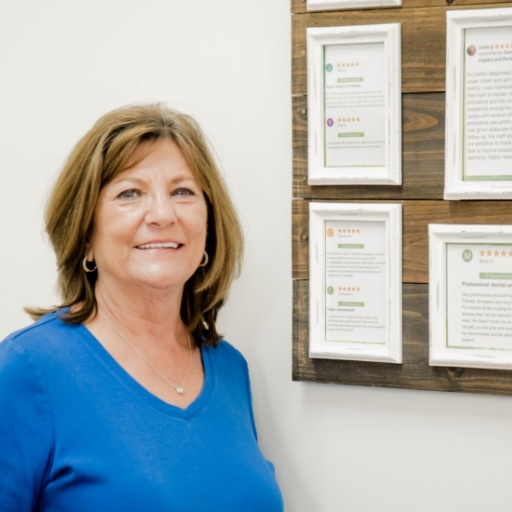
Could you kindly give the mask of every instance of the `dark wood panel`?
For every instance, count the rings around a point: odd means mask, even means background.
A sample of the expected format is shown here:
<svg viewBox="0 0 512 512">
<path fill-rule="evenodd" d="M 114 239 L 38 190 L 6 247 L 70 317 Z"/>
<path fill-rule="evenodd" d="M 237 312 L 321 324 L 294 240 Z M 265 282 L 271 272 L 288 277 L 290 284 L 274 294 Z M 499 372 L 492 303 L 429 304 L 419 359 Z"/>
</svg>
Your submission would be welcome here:
<svg viewBox="0 0 512 512">
<path fill-rule="evenodd" d="M 293 338 L 293 380 L 299 380 L 357 385 L 415 389 L 437 391 L 466 392 L 503 395 L 512 395 L 512 373 L 504 370 L 492 370 L 460 368 L 431 367 L 428 363 L 429 332 L 428 285 L 403 285 L 403 364 L 395 364 L 319 359 L 310 359 L 308 355 L 309 325 L 309 281 L 295 280 L 294 285 Z"/>
<path fill-rule="evenodd" d="M 333 11 L 306 13 L 306 1 L 292 0 L 292 48 L 293 169 L 292 272 L 294 280 L 293 315 L 293 379 L 298 380 L 443 391 L 454 391 L 512 395 L 512 373 L 504 371 L 454 368 L 430 367 L 428 363 L 428 223 L 462 224 L 512 224 L 511 201 L 443 201 L 444 178 L 446 19 L 446 10 L 510 7 L 512 2 L 471 0 L 403 0 L 403 6 L 395 8 Z M 401 23 L 402 75 L 402 163 L 403 184 L 399 186 L 308 186 L 307 181 L 308 157 L 306 59 L 306 27 L 390 23 Z M 309 359 L 308 354 L 309 231 L 308 206 L 310 200 L 345 202 L 397 202 L 403 205 L 403 364 L 398 365 L 349 361 Z"/>
<path fill-rule="evenodd" d="M 294 97 L 292 105 L 293 119 L 293 197 L 301 198 L 343 199 L 347 198 L 386 199 L 408 199 L 420 197 L 424 199 L 442 199 L 444 183 L 445 93 L 426 93 L 402 95 L 402 173 L 403 177 L 401 186 L 347 186 L 309 186 L 307 182 L 308 174 L 307 97 Z"/>
<path fill-rule="evenodd" d="M 446 42 L 446 7 L 433 8 L 403 9 L 373 9 L 356 11 L 350 10 L 344 11 L 309 13 L 292 16 L 292 95 L 307 95 L 306 38 L 306 27 L 323 27 L 391 23 L 401 23 L 402 79 L 402 92 L 445 92 Z M 470 6 L 474 8 L 489 7 L 489 3 Z M 504 3 L 499 6 L 512 6 L 512 3 Z"/>
<path fill-rule="evenodd" d="M 394 10 L 399 9 L 433 7 L 444 7 L 449 6 L 453 8 L 455 7 L 474 8 L 475 6 L 483 4 L 482 0 L 404 0 L 402 2 L 402 6 L 389 8 Z M 291 0 L 291 13 L 308 13 L 306 0 Z M 487 7 L 491 4 L 496 7 L 508 2 L 497 0 L 490 1 L 483 5 Z"/>
<path fill-rule="evenodd" d="M 309 201 L 303 200 L 294 200 L 292 203 L 292 279 L 309 279 Z"/>
<path fill-rule="evenodd" d="M 403 217 L 402 274 L 403 283 L 428 283 L 428 224 L 434 223 L 445 224 L 512 224 L 512 206 L 510 201 L 434 201 L 417 200 L 413 201 L 397 201 L 403 205 L 402 215 Z M 295 200 L 292 204 L 292 275 L 294 279 L 309 279 L 309 217 L 308 210 L 309 200 Z M 366 201 L 370 202 L 394 202 L 392 201 Z M 356 202 L 352 200 L 343 202 Z"/>
<path fill-rule="evenodd" d="M 445 9 L 429 9 L 407 10 L 381 10 L 353 11 L 319 13 L 313 13 L 297 15 L 292 17 L 292 95 L 305 95 L 307 91 L 306 27 L 324 27 L 392 23 L 401 23 L 402 59 L 402 92 L 406 92 L 445 91 L 446 33 Z"/>
</svg>

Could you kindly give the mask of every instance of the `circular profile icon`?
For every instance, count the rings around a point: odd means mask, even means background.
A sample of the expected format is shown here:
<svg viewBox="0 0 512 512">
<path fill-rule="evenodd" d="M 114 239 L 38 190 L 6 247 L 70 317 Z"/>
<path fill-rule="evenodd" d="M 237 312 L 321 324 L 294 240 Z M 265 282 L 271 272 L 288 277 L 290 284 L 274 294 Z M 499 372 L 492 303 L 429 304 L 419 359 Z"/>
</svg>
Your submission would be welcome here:
<svg viewBox="0 0 512 512">
<path fill-rule="evenodd" d="M 333 68 L 332 64 L 328 64 L 325 66 L 325 70 L 328 72 L 330 72 L 334 69 Z"/>
<path fill-rule="evenodd" d="M 327 293 L 330 295 L 332 295 L 334 292 L 334 288 L 331 286 L 330 285 L 327 289 Z"/>
<path fill-rule="evenodd" d="M 473 45 L 469 45 L 467 49 L 467 54 L 470 56 L 474 56 L 476 53 L 476 47 Z"/>
<path fill-rule="evenodd" d="M 473 258 L 473 254 L 471 250 L 467 249 L 462 252 L 462 258 L 464 262 L 470 262 Z"/>
<path fill-rule="evenodd" d="M 334 123 L 333 119 L 332 118 L 328 118 L 326 122 L 326 124 L 330 127 L 332 127 Z"/>
<path fill-rule="evenodd" d="M 334 230 L 332 228 L 328 228 L 326 233 L 328 237 L 332 237 L 334 234 Z"/>
</svg>

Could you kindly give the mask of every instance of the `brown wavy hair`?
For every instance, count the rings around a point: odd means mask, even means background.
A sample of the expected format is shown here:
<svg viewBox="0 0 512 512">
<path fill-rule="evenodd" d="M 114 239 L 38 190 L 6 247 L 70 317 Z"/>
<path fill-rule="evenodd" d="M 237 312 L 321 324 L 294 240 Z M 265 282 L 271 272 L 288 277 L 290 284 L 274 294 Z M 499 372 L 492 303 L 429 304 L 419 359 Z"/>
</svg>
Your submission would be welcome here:
<svg viewBox="0 0 512 512">
<path fill-rule="evenodd" d="M 159 104 L 135 105 L 118 108 L 102 116 L 75 146 L 57 179 L 50 194 L 45 213 L 45 228 L 56 256 L 58 271 L 58 286 L 62 303 L 52 308 L 25 308 L 32 318 L 37 319 L 47 313 L 67 308 L 62 314 L 64 320 L 72 324 L 81 323 L 98 312 L 94 289 L 97 273 L 85 273 L 81 264 L 86 252 L 86 245 L 92 233 L 94 216 L 100 190 L 125 168 L 128 160 L 141 142 L 168 139 L 176 143 L 203 191 L 207 206 L 208 217 L 206 247 L 209 258 L 208 266 L 198 268 L 185 285 L 181 307 L 181 317 L 197 344 L 214 345 L 222 338 L 216 329 L 217 315 L 227 296 L 232 281 L 240 272 L 243 254 L 243 235 L 236 211 L 204 135 L 197 123 L 189 116 Z"/>
</svg>

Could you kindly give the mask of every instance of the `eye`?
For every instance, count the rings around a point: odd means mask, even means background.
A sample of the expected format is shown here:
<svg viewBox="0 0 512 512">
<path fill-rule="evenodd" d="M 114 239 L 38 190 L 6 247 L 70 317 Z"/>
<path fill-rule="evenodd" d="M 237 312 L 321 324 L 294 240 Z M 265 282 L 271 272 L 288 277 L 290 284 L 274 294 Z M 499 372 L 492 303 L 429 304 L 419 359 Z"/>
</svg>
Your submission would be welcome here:
<svg viewBox="0 0 512 512">
<path fill-rule="evenodd" d="M 172 195 L 175 196 L 179 196 L 183 197 L 190 196 L 196 195 L 195 194 L 191 189 L 184 187 L 180 187 L 173 191 Z"/>
<path fill-rule="evenodd" d="M 122 191 L 117 197 L 120 199 L 125 200 L 130 200 L 140 196 L 140 191 L 136 189 L 130 189 Z"/>
</svg>

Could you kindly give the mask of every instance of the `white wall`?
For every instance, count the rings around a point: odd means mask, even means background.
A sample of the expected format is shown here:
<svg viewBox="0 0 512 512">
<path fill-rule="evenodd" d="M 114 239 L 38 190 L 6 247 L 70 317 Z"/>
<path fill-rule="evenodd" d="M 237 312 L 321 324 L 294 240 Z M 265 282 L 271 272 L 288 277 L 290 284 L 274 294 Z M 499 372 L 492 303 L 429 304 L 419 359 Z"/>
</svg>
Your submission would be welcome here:
<svg viewBox="0 0 512 512">
<path fill-rule="evenodd" d="M 446 511 L 487 512 L 510 510 L 512 499 L 509 464 L 511 458 L 512 398 L 291 382 L 291 184 L 290 21 L 288 0 L 20 0 L 0 7 L 0 166 L 3 185 L 0 204 L 0 338 L 28 322 L 21 309 L 24 304 L 51 304 L 55 299 L 53 258 L 42 233 L 41 207 L 50 182 L 72 145 L 99 115 L 112 108 L 129 102 L 162 100 L 193 115 L 201 122 L 216 148 L 245 225 L 247 237 L 246 264 L 222 316 L 223 333 L 245 353 L 251 367 L 256 412 L 262 449 L 275 463 L 287 506 L 290 512 Z"/>
</svg>

